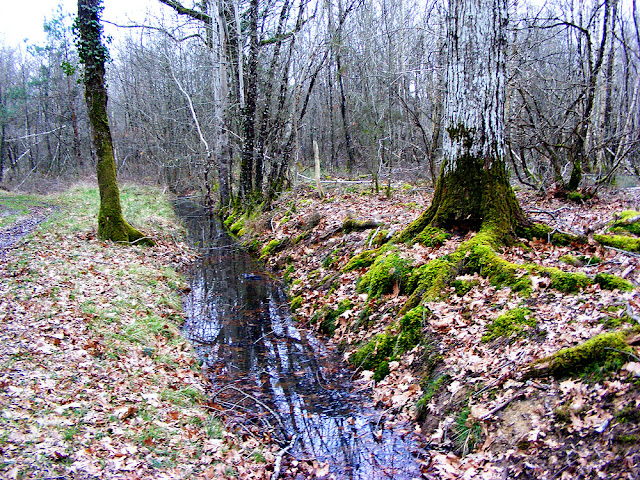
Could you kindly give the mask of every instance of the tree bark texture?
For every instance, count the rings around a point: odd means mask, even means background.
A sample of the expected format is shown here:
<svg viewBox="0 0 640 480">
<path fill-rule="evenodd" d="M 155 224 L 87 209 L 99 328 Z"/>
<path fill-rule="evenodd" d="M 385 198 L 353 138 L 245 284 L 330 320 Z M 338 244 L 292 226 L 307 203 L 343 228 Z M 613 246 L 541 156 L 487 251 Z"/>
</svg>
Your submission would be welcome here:
<svg viewBox="0 0 640 480">
<path fill-rule="evenodd" d="M 500 239 L 513 234 L 517 225 L 525 221 L 525 217 L 510 186 L 505 167 L 505 123 L 504 119 L 506 74 L 505 70 L 506 30 L 508 21 L 506 0 L 449 0 L 449 11 L 447 19 L 447 61 L 443 127 L 443 161 L 432 204 L 402 237 L 412 236 L 428 225 L 441 227 L 471 229 L 492 228 Z"/>
<path fill-rule="evenodd" d="M 102 28 L 100 22 L 101 0 L 78 0 L 78 11 L 77 24 L 79 37 L 78 44 L 79 55 L 85 66 L 85 97 L 92 134 L 92 138 L 97 157 L 97 174 L 100 196 L 100 206 L 98 218 L 98 236 L 103 239 L 126 243 L 151 243 L 144 234 L 130 226 L 123 218 L 116 174 L 115 160 L 111 133 L 107 113 L 107 92 L 105 84 L 105 63 L 109 55 L 101 40 Z"/>
</svg>

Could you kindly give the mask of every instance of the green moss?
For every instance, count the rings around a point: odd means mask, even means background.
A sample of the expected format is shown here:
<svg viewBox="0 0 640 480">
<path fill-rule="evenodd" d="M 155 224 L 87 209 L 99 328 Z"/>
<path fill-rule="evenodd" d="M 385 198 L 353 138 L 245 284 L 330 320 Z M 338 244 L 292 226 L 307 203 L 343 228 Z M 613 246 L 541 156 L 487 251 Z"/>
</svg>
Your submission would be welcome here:
<svg viewBox="0 0 640 480">
<path fill-rule="evenodd" d="M 640 422 L 640 410 L 632 404 L 629 404 L 619 411 L 615 413 L 615 417 L 618 422 L 623 423 L 636 423 Z"/>
<path fill-rule="evenodd" d="M 555 231 L 547 225 L 539 223 L 536 223 L 532 225 L 519 226 L 516 231 L 516 232 L 520 237 L 532 240 L 536 238 L 541 240 L 550 241 L 553 245 L 560 246 L 569 246 L 574 243 L 578 243 L 582 244 L 587 242 L 587 238 L 584 236 L 578 236 Z"/>
<path fill-rule="evenodd" d="M 480 283 L 476 280 L 455 280 L 451 282 L 450 286 L 453 287 L 456 294 L 461 297 L 465 295 L 472 289 Z"/>
<path fill-rule="evenodd" d="M 615 443 L 626 445 L 632 445 L 637 446 L 640 442 L 640 435 L 634 434 L 628 434 L 624 435 L 615 435 L 614 440 Z"/>
<path fill-rule="evenodd" d="M 397 284 L 402 292 L 405 287 L 410 273 L 411 260 L 401 258 L 397 252 L 391 252 L 386 255 L 378 257 L 373 264 L 370 269 L 362 278 L 358 287 L 360 291 L 366 291 L 370 297 L 374 298 L 382 294 L 391 293 Z"/>
<path fill-rule="evenodd" d="M 629 354 L 633 352 L 626 342 L 629 331 L 622 331 L 603 333 L 594 337 L 579 345 L 561 350 L 552 355 L 536 361 L 531 364 L 526 376 L 533 377 L 550 375 L 555 377 L 570 376 L 578 376 L 586 374 L 601 373 L 618 369 L 629 360 Z"/>
<path fill-rule="evenodd" d="M 290 308 L 292 312 L 298 309 L 302 305 L 303 301 L 303 300 L 302 296 L 296 296 L 291 300 L 290 304 Z"/>
<path fill-rule="evenodd" d="M 352 303 L 348 298 L 338 303 L 337 307 L 335 310 L 328 307 L 325 308 L 320 326 L 319 328 L 322 333 L 329 335 L 333 335 L 337 327 L 337 320 L 344 312 L 348 310 L 352 307 Z"/>
<path fill-rule="evenodd" d="M 377 375 L 385 371 L 385 367 L 380 365 L 398 358 L 403 354 L 419 344 L 422 339 L 422 329 L 425 316 L 430 312 L 425 308 L 420 306 L 413 309 L 403 316 L 401 320 L 396 324 L 387 328 L 383 333 L 379 334 L 354 353 L 349 360 L 355 368 L 361 368 L 365 370 L 373 370 Z M 383 376 L 376 380 L 382 380 Z"/>
<path fill-rule="evenodd" d="M 519 227 L 516 232 L 520 237 L 532 240 L 535 238 L 540 239 L 547 240 L 549 235 L 553 230 L 552 228 L 545 224 L 539 223 L 535 223 L 530 225 L 524 225 Z"/>
<path fill-rule="evenodd" d="M 601 286 L 601 288 L 608 290 L 614 290 L 629 291 L 633 290 L 633 285 L 628 281 L 618 276 L 606 273 L 598 273 L 595 277 L 595 282 Z"/>
<path fill-rule="evenodd" d="M 620 213 L 620 218 L 614 222 L 611 226 L 609 230 L 614 233 L 629 233 L 640 236 L 640 222 L 636 220 L 632 222 L 630 220 L 639 216 L 640 216 L 640 212 L 632 210 L 628 210 Z"/>
<path fill-rule="evenodd" d="M 449 233 L 439 228 L 427 226 L 423 231 L 414 238 L 414 242 L 417 242 L 427 247 L 438 247 L 445 243 L 451 236 Z"/>
<path fill-rule="evenodd" d="M 620 249 L 633 252 L 640 252 L 640 239 L 628 236 L 620 235 L 594 235 L 593 237 L 595 241 L 601 244 L 601 245 L 608 246 Z"/>
<path fill-rule="evenodd" d="M 373 245 L 382 246 L 392 238 L 390 234 L 389 230 L 378 230 L 380 231 L 375 231 L 371 233 L 367 239 L 368 244 Z"/>
<path fill-rule="evenodd" d="M 366 268 L 372 265 L 379 254 L 381 250 L 377 249 L 372 250 L 367 250 L 360 253 L 350 259 L 347 264 L 343 267 L 342 271 L 347 272 L 358 269 Z"/>
<path fill-rule="evenodd" d="M 396 337 L 385 332 L 378 335 L 355 352 L 350 358 L 350 363 L 356 368 L 375 371 L 383 361 L 388 361 L 392 354 L 394 349 Z"/>
<path fill-rule="evenodd" d="M 576 257 L 572 255 L 568 254 L 565 255 L 559 258 L 559 261 L 576 267 L 581 267 L 585 264 Z"/>
<path fill-rule="evenodd" d="M 360 220 L 351 218 L 348 218 L 343 221 L 342 229 L 345 233 L 349 233 L 353 231 L 357 231 L 375 228 L 379 226 L 379 224 L 373 220 L 365 219 Z"/>
<path fill-rule="evenodd" d="M 239 237 L 240 236 L 239 232 L 244 230 L 245 220 L 244 215 L 237 220 L 237 221 L 233 223 L 229 229 L 230 232 L 234 235 Z"/>
<path fill-rule="evenodd" d="M 282 244 L 284 240 L 274 239 L 266 244 L 262 249 L 260 254 L 260 258 L 263 259 L 268 257 L 277 252 L 279 248 Z"/>
<path fill-rule="evenodd" d="M 374 373 L 373 378 L 376 382 L 378 382 L 384 379 L 389 373 L 390 372 L 389 367 L 389 361 L 384 361 L 379 364 Z"/>
<path fill-rule="evenodd" d="M 423 420 L 427 414 L 427 406 L 442 387 L 450 382 L 450 375 L 444 374 L 436 377 L 436 378 L 429 380 L 423 388 L 424 393 L 416 403 L 416 415 L 418 420 Z"/>
<path fill-rule="evenodd" d="M 586 199 L 585 195 L 578 191 L 571 191 L 567 193 L 567 199 L 578 203 L 582 203 Z"/>
<path fill-rule="evenodd" d="M 485 335 L 481 338 L 484 343 L 500 337 L 509 337 L 514 334 L 519 337 L 527 328 L 536 328 L 537 322 L 531 311 L 527 308 L 518 307 L 499 316 L 487 325 Z"/>
<path fill-rule="evenodd" d="M 560 423 L 567 424 L 571 423 L 571 414 L 570 409 L 565 404 L 561 406 L 554 409 L 554 415 L 556 422 Z"/>
<path fill-rule="evenodd" d="M 553 268 L 548 268 L 541 270 L 551 277 L 550 287 L 564 293 L 575 293 L 592 284 L 593 282 L 587 275 L 581 272 L 573 273 L 569 273 Z"/>
<path fill-rule="evenodd" d="M 333 251 L 329 253 L 326 257 L 323 258 L 321 264 L 323 268 L 329 268 L 335 264 L 337 260 L 337 256 L 339 255 L 339 251 L 338 249 L 334 249 Z"/>
</svg>

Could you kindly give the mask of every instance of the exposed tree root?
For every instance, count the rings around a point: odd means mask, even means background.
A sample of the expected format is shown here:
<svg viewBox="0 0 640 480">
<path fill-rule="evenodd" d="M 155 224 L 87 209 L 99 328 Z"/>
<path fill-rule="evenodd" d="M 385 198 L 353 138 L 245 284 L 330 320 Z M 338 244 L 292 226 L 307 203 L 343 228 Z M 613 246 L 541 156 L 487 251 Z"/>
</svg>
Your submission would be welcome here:
<svg viewBox="0 0 640 480">
<path fill-rule="evenodd" d="M 637 331 L 632 329 L 603 333 L 594 337 L 579 345 L 561 350 L 547 357 L 535 361 L 528 365 L 523 375 L 524 378 L 530 378 L 550 376 L 560 377 L 568 375 L 574 375 L 598 368 L 611 369 L 618 368 L 635 356 L 629 345 L 637 339 Z"/>
</svg>

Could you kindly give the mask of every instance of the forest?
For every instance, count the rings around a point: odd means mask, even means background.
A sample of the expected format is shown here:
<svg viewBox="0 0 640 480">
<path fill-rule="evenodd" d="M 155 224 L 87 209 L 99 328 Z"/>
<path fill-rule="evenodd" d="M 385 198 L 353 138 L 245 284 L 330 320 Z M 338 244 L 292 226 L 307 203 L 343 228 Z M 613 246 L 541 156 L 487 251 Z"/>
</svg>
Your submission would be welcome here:
<svg viewBox="0 0 640 480">
<path fill-rule="evenodd" d="M 637 478 L 640 469 L 640 15 L 635 0 L 155 0 L 145 22 L 114 23 L 103 18 L 102 0 L 79 0 L 75 13 L 58 7 L 44 21 L 45 42 L 0 45 L 0 475 L 8 478 L 505 479 Z"/>
<path fill-rule="evenodd" d="M 121 177 L 149 177 L 178 189 L 229 191 L 224 203 L 237 199 L 261 202 L 299 180 L 313 165 L 313 140 L 318 142 L 323 173 L 367 177 L 375 183 L 391 178 L 405 178 L 435 184 L 441 160 L 446 76 L 446 2 L 307 2 L 207 2 L 193 7 L 169 0 L 164 15 L 151 25 L 129 25 L 111 48 L 108 74 L 110 119 Z M 603 185 L 621 184 L 638 175 L 638 67 L 640 48 L 636 2 L 521 2 L 511 6 L 506 31 L 505 161 L 515 181 L 539 191 L 589 192 Z M 0 105 L 1 111 L 0 180 L 10 185 L 42 184 L 34 179 L 78 176 L 91 170 L 88 120 L 83 103 L 82 76 L 69 13 L 59 12 L 46 21 L 47 43 L 22 47 L 3 44 L 0 69 Z"/>
</svg>

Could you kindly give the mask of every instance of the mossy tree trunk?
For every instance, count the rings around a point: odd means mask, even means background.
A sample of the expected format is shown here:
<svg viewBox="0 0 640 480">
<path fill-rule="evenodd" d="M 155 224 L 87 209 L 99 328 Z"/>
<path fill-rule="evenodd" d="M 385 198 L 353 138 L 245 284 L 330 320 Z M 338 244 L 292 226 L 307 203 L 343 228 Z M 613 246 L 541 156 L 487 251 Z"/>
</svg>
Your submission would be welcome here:
<svg viewBox="0 0 640 480">
<path fill-rule="evenodd" d="M 107 93 L 105 83 L 105 63 L 108 58 L 108 52 L 101 39 L 102 31 L 100 16 L 102 9 L 101 0 L 78 0 L 78 16 L 76 22 L 78 34 L 78 51 L 85 68 L 84 72 L 85 96 L 92 133 L 92 139 L 97 157 L 97 174 L 100 196 L 100 206 L 98 218 L 98 236 L 103 239 L 126 243 L 153 243 L 144 234 L 132 227 L 124 220 L 122 213 L 111 133 L 107 113 Z"/>
<path fill-rule="evenodd" d="M 505 126 L 504 119 L 506 74 L 505 70 L 506 30 L 508 21 L 506 0 L 449 0 L 449 10 L 447 18 L 447 49 L 446 92 L 443 123 L 443 162 L 431 206 L 401 234 L 401 240 L 407 241 L 428 226 L 469 230 L 491 229 L 499 240 L 504 240 L 513 235 L 517 226 L 527 221 L 511 188 L 505 166 Z"/>
</svg>

